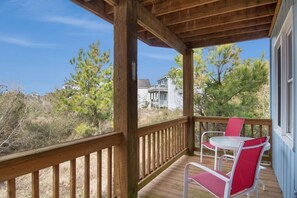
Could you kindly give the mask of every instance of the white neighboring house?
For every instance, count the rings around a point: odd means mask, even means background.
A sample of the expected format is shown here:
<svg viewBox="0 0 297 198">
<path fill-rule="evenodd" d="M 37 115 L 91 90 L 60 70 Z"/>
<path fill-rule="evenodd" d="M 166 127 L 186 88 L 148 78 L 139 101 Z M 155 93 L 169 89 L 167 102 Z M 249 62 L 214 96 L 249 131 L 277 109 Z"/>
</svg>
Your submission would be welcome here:
<svg viewBox="0 0 297 198">
<path fill-rule="evenodd" d="M 149 79 L 139 79 L 138 82 L 138 108 L 142 108 L 149 107 L 150 101 L 150 96 L 148 91 L 151 86 Z"/>
<path fill-rule="evenodd" d="M 154 108 L 167 108 L 171 110 L 177 109 L 181 109 L 182 107 L 182 90 L 177 90 L 176 86 L 173 82 L 171 78 L 167 76 L 164 76 L 158 80 L 158 84 L 151 87 L 148 91 L 150 95 L 151 107 Z"/>
</svg>

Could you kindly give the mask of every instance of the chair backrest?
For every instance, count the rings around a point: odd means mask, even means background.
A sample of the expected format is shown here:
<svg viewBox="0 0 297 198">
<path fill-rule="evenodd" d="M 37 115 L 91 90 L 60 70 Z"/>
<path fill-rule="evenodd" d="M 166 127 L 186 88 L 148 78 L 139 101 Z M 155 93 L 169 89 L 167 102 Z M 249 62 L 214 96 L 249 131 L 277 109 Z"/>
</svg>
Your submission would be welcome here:
<svg viewBox="0 0 297 198">
<path fill-rule="evenodd" d="M 267 142 L 269 138 L 267 137 L 261 137 L 263 138 L 251 139 L 253 140 L 248 140 L 242 143 L 241 144 L 232 169 L 231 178 L 230 178 L 232 182 L 231 185 L 232 186 L 231 191 L 231 195 L 235 194 L 241 191 L 252 187 L 257 177 L 259 167 L 262 156 L 264 151 L 264 147 Z"/>
<path fill-rule="evenodd" d="M 226 128 L 225 132 L 225 136 L 240 136 L 241 131 L 243 127 L 244 121 L 244 119 L 242 118 L 238 118 L 233 117 L 229 118 Z"/>
</svg>

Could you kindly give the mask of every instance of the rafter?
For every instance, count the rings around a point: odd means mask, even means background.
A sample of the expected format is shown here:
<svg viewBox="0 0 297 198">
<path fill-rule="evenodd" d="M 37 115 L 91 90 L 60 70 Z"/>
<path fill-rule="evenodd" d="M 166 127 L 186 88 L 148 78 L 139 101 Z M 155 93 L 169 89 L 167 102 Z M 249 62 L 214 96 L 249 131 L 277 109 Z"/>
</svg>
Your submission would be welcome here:
<svg viewBox="0 0 297 198">
<path fill-rule="evenodd" d="M 161 40 L 169 46 L 175 49 L 179 52 L 182 53 L 185 51 L 186 47 L 184 43 L 171 31 L 154 16 L 143 6 L 140 4 L 138 4 L 138 10 L 137 8 L 138 18 L 138 24 L 140 25 L 150 32 L 155 35 Z"/>
<path fill-rule="evenodd" d="M 242 10 L 247 10 L 245 9 L 253 8 L 265 5 L 275 5 L 277 1 L 278 0 L 249 0 L 247 1 L 243 0 L 237 1 L 239 0 L 224 0 L 226 1 L 221 1 L 210 4 L 208 4 L 179 12 L 178 14 L 174 13 L 163 16 L 160 19 L 164 24 L 169 25 L 179 24 L 181 23 L 195 20 L 209 17 L 224 14 Z"/>
<path fill-rule="evenodd" d="M 258 18 L 249 20 L 236 22 L 228 24 L 229 25 L 222 24 L 212 27 L 196 30 L 194 31 L 184 32 L 178 35 L 181 39 L 191 37 L 197 36 L 214 33 L 224 31 L 232 30 L 236 29 L 243 28 L 251 27 L 261 25 L 270 25 L 272 20 L 272 16 L 268 16 L 267 18 L 266 16 L 264 17 Z M 156 37 L 148 37 L 148 39 L 151 39 Z"/>
<path fill-rule="evenodd" d="M 219 45 L 224 44 L 237 42 L 249 40 L 253 40 L 261 38 L 268 37 L 268 35 L 269 31 L 265 30 L 267 31 L 263 31 L 254 33 L 240 34 L 241 35 L 223 37 L 210 39 L 201 39 L 201 40 L 189 43 L 188 45 L 193 48 L 197 48 L 215 45 Z"/>
<path fill-rule="evenodd" d="M 257 32 L 268 31 L 270 27 L 270 24 L 265 24 L 267 25 L 261 25 L 249 27 L 236 29 L 232 30 L 216 32 L 217 33 L 206 34 L 193 37 L 189 37 L 182 40 L 186 43 L 193 42 L 199 40 L 201 40 L 201 38 L 205 39 L 222 38 L 220 37 L 233 36 L 243 34 L 253 33 Z"/>
<path fill-rule="evenodd" d="M 273 16 L 274 12 L 274 8 L 270 5 L 266 6 L 262 6 L 254 9 L 249 9 L 221 15 L 211 17 L 197 20 L 185 23 L 169 26 L 169 29 L 173 30 L 176 34 L 183 33 L 181 32 L 194 31 L 200 29 L 214 27 L 219 25 L 226 24 L 225 25 L 237 22 L 243 21 L 265 17 Z"/>
<path fill-rule="evenodd" d="M 188 1 L 180 0 L 172 0 L 168 1 L 164 1 L 156 4 L 153 4 L 151 7 L 151 11 L 155 16 L 159 16 L 168 14 L 173 13 L 179 11 L 185 10 L 196 7 L 201 6 L 212 3 L 220 1 L 221 0 L 186 0 Z"/>
</svg>

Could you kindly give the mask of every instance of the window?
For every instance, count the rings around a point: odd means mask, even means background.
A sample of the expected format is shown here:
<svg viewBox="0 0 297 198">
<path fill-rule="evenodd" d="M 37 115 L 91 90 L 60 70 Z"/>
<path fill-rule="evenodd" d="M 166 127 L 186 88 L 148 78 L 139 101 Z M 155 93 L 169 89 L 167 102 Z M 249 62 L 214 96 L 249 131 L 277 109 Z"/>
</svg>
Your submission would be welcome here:
<svg viewBox="0 0 297 198">
<path fill-rule="evenodd" d="M 293 87 L 293 57 L 292 38 L 292 30 L 291 28 L 286 36 L 288 50 L 287 48 L 287 58 L 286 56 L 287 62 L 286 68 L 287 72 L 287 77 L 286 81 L 287 81 L 286 85 L 287 91 L 287 134 L 290 136 L 292 136 L 293 128 Z"/>
<path fill-rule="evenodd" d="M 293 55 L 294 51 L 293 46 L 294 38 L 292 28 L 293 30 L 293 26 L 292 7 L 289 12 L 282 28 L 274 49 L 275 57 L 275 92 L 275 117 L 274 117 L 276 129 L 285 137 L 292 141 L 293 139 L 294 132 L 293 128 L 294 124 L 294 92 L 294 83 L 293 85 L 294 77 L 293 73 L 294 71 L 294 66 Z"/>
<path fill-rule="evenodd" d="M 281 46 L 279 46 L 277 50 L 277 122 L 279 127 L 281 127 Z"/>
</svg>

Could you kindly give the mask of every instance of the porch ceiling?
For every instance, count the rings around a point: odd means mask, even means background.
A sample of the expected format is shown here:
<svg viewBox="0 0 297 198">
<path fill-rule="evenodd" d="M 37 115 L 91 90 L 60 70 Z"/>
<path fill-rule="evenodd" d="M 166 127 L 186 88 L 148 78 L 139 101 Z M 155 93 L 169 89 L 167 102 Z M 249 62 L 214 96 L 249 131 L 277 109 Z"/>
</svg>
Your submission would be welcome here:
<svg viewBox="0 0 297 198">
<path fill-rule="evenodd" d="M 138 38 L 151 46 L 172 47 L 182 52 L 184 47 L 195 48 L 241 41 L 250 40 L 269 37 L 273 28 L 280 5 L 282 0 L 139 0 L 138 19 Z M 113 23 L 113 9 L 117 4 L 117 0 L 71 0 L 111 23 Z"/>
</svg>

